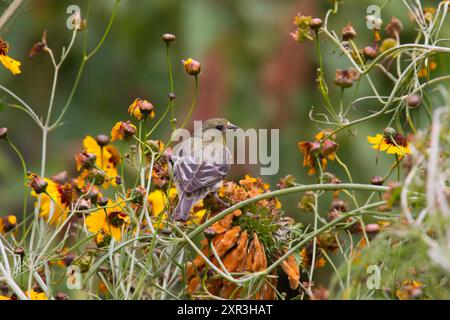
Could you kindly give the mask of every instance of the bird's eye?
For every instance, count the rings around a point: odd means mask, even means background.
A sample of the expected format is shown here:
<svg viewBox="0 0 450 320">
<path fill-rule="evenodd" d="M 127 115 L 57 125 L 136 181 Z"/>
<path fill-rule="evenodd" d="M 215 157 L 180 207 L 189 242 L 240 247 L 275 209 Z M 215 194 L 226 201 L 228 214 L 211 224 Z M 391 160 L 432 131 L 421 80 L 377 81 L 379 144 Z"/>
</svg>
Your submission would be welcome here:
<svg viewBox="0 0 450 320">
<path fill-rule="evenodd" d="M 224 126 L 222 125 L 217 125 L 216 128 L 217 130 L 222 131 L 224 130 Z"/>
</svg>

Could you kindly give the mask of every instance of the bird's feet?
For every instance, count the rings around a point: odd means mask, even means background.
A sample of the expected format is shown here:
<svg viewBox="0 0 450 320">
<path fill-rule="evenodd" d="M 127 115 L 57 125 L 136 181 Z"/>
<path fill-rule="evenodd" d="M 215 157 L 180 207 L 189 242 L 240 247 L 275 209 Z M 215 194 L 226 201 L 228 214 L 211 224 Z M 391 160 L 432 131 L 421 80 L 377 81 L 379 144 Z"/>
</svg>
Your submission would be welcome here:
<svg viewBox="0 0 450 320">
<path fill-rule="evenodd" d="M 231 205 L 230 204 L 223 200 L 219 197 L 217 192 L 214 192 L 214 197 L 217 202 L 223 207 L 227 208 Z"/>
</svg>

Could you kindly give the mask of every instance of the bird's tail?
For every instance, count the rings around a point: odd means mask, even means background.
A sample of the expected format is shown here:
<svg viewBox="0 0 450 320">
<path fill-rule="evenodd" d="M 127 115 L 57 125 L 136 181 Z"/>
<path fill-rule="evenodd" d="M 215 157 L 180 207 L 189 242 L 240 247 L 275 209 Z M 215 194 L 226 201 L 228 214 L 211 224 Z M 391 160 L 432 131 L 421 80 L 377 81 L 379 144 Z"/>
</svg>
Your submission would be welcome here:
<svg viewBox="0 0 450 320">
<path fill-rule="evenodd" d="M 181 193 L 177 207 L 175 208 L 172 216 L 175 221 L 186 221 L 188 218 L 191 209 L 197 200 L 196 197 L 187 197 L 185 193 Z"/>
</svg>

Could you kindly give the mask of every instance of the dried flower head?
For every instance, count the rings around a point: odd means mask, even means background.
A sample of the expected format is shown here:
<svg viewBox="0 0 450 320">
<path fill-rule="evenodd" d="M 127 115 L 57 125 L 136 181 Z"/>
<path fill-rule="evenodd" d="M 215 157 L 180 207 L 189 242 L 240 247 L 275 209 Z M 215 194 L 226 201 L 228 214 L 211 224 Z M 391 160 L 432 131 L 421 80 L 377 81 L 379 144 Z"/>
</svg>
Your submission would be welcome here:
<svg viewBox="0 0 450 320">
<path fill-rule="evenodd" d="M 293 220 L 284 217 L 281 206 L 277 198 L 259 201 L 229 214 L 204 231 L 207 237 L 202 242 L 202 251 L 218 268 L 222 263 L 229 272 L 257 272 L 265 270 L 270 262 L 274 261 L 286 251 L 293 226 Z M 268 187 L 261 179 L 248 176 L 237 184 L 233 182 L 225 182 L 217 194 L 221 200 L 231 205 L 240 201 L 268 191 Z M 206 289 L 213 294 L 225 298 L 250 298 L 243 295 L 243 291 L 234 284 L 226 280 L 217 278 L 212 271 L 206 278 Z M 201 292 L 200 277 L 208 268 L 202 256 L 198 256 L 187 264 L 188 292 L 194 295 Z M 282 269 L 287 273 L 291 286 L 294 290 L 299 285 L 300 273 L 297 261 L 293 256 L 289 256 L 281 265 Z M 264 283 L 252 297 L 258 299 L 275 299 L 275 290 Z M 210 210 L 214 211 L 218 206 L 212 202 L 205 199 L 205 206 Z M 210 245 L 214 246 L 217 256 L 210 249 Z M 276 286 L 276 278 L 272 279 L 272 285 Z M 222 262 L 218 262 L 216 257 L 220 258 Z"/>
<path fill-rule="evenodd" d="M 315 174 L 318 163 L 320 163 L 323 170 L 325 170 L 328 160 L 334 161 L 335 157 L 335 153 L 339 145 L 331 139 L 327 139 L 323 140 L 326 134 L 326 131 L 322 131 L 315 135 L 315 141 L 304 141 L 297 143 L 300 150 L 304 155 L 303 166 L 309 168 L 308 172 L 309 176 Z"/>
<path fill-rule="evenodd" d="M 338 86 L 342 88 L 347 88 L 352 87 L 354 81 L 359 79 L 359 74 L 356 69 L 352 68 L 350 68 L 346 70 L 337 69 L 336 71 L 334 83 Z"/>
<path fill-rule="evenodd" d="M 389 36 L 395 39 L 399 36 L 403 29 L 403 25 L 400 20 L 395 17 L 391 17 L 391 19 L 389 23 L 387 25 L 385 29 Z"/>
<path fill-rule="evenodd" d="M 356 37 L 357 34 L 352 24 L 350 23 L 348 23 L 344 28 L 343 26 L 342 33 L 342 39 L 343 41 L 347 41 L 352 39 Z"/>
<path fill-rule="evenodd" d="M 129 114 L 135 117 L 140 120 L 148 116 L 151 118 L 155 117 L 154 107 L 149 101 L 142 99 L 138 98 L 134 100 L 134 102 L 129 106 L 128 110 Z"/>
<path fill-rule="evenodd" d="M 313 38 L 310 33 L 312 28 L 311 27 L 312 20 L 313 20 L 311 16 L 304 16 L 299 13 L 294 17 L 294 21 L 293 24 L 297 26 L 297 29 L 293 32 L 290 33 L 291 37 L 297 42 L 301 42 L 305 40 L 312 40 Z M 316 20 L 316 25 L 313 27 L 317 27 L 318 20 L 317 22 Z"/>
<path fill-rule="evenodd" d="M 120 140 L 127 140 L 131 138 L 136 132 L 136 127 L 129 121 L 123 122 L 125 121 L 120 121 L 115 124 L 111 131 L 111 141 Z"/>
</svg>

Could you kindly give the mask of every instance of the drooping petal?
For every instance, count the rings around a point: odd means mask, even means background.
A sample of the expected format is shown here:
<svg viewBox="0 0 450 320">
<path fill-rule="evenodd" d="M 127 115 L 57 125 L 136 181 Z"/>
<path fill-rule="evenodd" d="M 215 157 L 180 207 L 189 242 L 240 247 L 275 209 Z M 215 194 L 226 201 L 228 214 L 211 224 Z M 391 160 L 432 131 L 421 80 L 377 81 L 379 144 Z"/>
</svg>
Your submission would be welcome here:
<svg viewBox="0 0 450 320">
<path fill-rule="evenodd" d="M 0 61 L 4 66 L 6 68 L 11 71 L 14 75 L 19 74 L 21 73 L 20 66 L 21 66 L 21 62 L 14 59 L 8 56 L 4 55 L 0 55 Z"/>
</svg>

